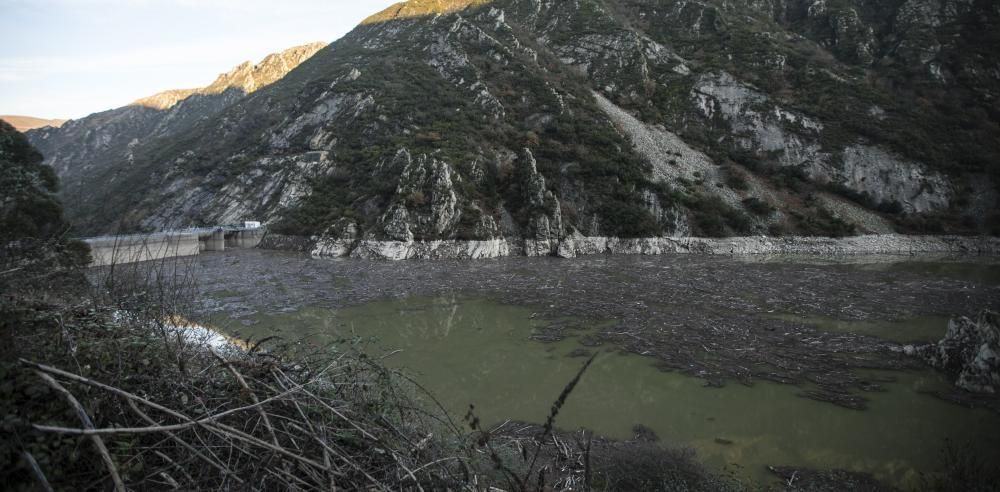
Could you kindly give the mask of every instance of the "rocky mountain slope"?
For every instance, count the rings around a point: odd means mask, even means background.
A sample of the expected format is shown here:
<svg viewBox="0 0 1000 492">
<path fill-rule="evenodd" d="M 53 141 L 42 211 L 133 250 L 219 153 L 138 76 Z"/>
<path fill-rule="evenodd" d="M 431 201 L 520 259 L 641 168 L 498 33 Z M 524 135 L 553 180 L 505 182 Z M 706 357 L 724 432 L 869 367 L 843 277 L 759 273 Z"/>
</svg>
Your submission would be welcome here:
<svg viewBox="0 0 1000 492">
<path fill-rule="evenodd" d="M 30 140 L 45 156 L 45 163 L 53 167 L 63 183 L 63 199 L 70 205 L 76 203 L 85 195 L 100 195 L 105 173 L 126 173 L 134 158 L 134 149 L 169 137 L 189 129 L 200 121 L 210 119 L 246 95 L 275 82 L 323 47 L 324 43 L 313 43 L 269 55 L 257 64 L 246 62 L 221 75 L 210 85 L 204 88 L 166 91 L 137 101 L 125 107 L 94 114 L 78 120 L 72 120 L 58 127 L 41 128 L 26 133 Z"/>
<path fill-rule="evenodd" d="M 680 0 L 412 0 L 379 13 L 272 84 L 164 139 L 140 139 L 125 157 L 109 157 L 106 169 L 87 171 L 96 184 L 78 196 L 67 196 L 82 231 L 153 229 L 254 218 L 267 221 L 278 232 L 323 236 L 324 252 L 341 255 L 359 248 L 359 240 L 390 241 L 515 239 L 530 254 L 554 253 L 567 238 L 612 236 L 841 235 L 868 232 L 1000 232 L 997 198 L 1000 175 L 1000 64 L 998 58 L 1000 6 L 986 0 L 706 0 L 695 2 Z M 70 167 L 73 159 L 51 158 L 57 169 Z"/>
<path fill-rule="evenodd" d="M 0 120 L 4 120 L 19 132 L 23 132 L 34 129 L 42 128 L 47 126 L 58 127 L 62 125 L 67 120 L 55 119 L 46 119 L 29 116 L 7 115 L 0 115 Z"/>
</svg>

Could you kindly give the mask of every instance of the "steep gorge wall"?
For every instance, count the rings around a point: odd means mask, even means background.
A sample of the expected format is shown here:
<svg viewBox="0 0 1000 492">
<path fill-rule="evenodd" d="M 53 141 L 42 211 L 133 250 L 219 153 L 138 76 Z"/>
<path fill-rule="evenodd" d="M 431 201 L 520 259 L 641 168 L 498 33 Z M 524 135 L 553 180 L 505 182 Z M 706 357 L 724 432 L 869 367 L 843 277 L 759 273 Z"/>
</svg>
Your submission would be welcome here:
<svg viewBox="0 0 1000 492">
<path fill-rule="evenodd" d="M 210 118 L 163 141 L 137 143 L 125 158 L 110 159 L 106 193 L 83 198 L 78 214 L 94 228 L 108 227 L 93 217 L 119 217 L 124 227 L 146 230 L 258 217 L 284 233 L 324 237 L 331 243 L 466 241 L 517 244 L 526 240 L 538 254 L 553 254 L 572 237 L 634 237 L 832 235 L 894 232 L 989 232 L 997 225 L 995 167 L 989 159 L 1000 134 L 988 109 L 994 83 L 986 68 L 997 56 L 977 54 L 964 65 L 952 59 L 972 38 L 952 39 L 947 22 L 993 26 L 997 9 L 982 2 L 894 2 L 879 6 L 855 0 L 746 2 L 650 0 L 439 2 L 417 0 L 377 15 L 270 86 L 238 100 Z M 985 117 L 956 126 L 944 108 L 950 94 Z M 927 53 L 919 67 L 900 68 L 920 49 Z M 970 66 L 987 70 L 973 81 Z M 932 134 L 941 125 L 951 133 Z"/>
</svg>

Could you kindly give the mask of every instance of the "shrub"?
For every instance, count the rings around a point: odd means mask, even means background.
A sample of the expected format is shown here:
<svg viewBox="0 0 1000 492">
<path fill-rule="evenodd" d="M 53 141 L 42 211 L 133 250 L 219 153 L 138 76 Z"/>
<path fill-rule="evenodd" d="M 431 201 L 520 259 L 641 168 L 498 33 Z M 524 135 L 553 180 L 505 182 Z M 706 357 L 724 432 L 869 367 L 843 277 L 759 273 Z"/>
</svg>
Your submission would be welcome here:
<svg viewBox="0 0 1000 492">
<path fill-rule="evenodd" d="M 598 210 L 601 218 L 602 232 L 612 236 L 630 238 L 659 236 L 663 230 L 650 212 L 640 204 L 618 200 L 608 200 Z"/>
<path fill-rule="evenodd" d="M 799 233 L 808 236 L 844 237 L 856 234 L 856 226 L 834 216 L 828 211 L 821 207 L 812 207 L 799 211 L 791 211 L 790 214 Z"/>
<path fill-rule="evenodd" d="M 752 197 L 743 200 L 743 205 L 752 213 L 759 216 L 766 216 L 774 212 L 775 208 L 767 202 L 756 197 Z"/>
<path fill-rule="evenodd" d="M 308 352 L 293 342 L 286 346 L 272 339 L 211 348 L 175 313 L 184 312 L 193 295 L 192 276 L 176 260 L 119 265 L 94 272 L 99 288 L 48 289 L 45 300 L 29 291 L 0 291 L 0 334 L 11 342 L 0 348 L 0 464 L 0 479 L 11 490 L 30 490 L 47 481 L 54 489 L 171 489 L 192 490 L 249 489 L 259 490 L 326 489 L 333 483 L 348 489 L 461 488 L 461 466 L 472 466 L 473 458 L 463 452 L 464 433 L 413 401 L 417 389 L 358 350 L 354 341 L 346 340 L 317 352 Z M 85 436 L 79 428 L 100 428 L 100 434 Z"/>
<path fill-rule="evenodd" d="M 746 214 L 730 206 L 715 196 L 696 195 L 685 199 L 684 203 L 691 212 L 692 218 L 692 232 L 696 235 L 708 237 L 723 237 L 733 235 L 742 235 L 749 234 L 752 230 L 752 222 Z"/>
<path fill-rule="evenodd" d="M 944 473 L 931 475 L 921 474 L 921 489 L 934 492 L 987 492 L 995 489 L 995 485 L 1000 479 L 1000 475 L 995 466 L 990 465 L 985 459 L 948 439 L 941 453 L 941 465 Z"/>
<path fill-rule="evenodd" d="M 747 191 L 749 188 L 749 184 L 744 176 L 730 168 L 731 169 L 727 169 L 726 184 L 731 188 L 738 191 Z"/>
</svg>

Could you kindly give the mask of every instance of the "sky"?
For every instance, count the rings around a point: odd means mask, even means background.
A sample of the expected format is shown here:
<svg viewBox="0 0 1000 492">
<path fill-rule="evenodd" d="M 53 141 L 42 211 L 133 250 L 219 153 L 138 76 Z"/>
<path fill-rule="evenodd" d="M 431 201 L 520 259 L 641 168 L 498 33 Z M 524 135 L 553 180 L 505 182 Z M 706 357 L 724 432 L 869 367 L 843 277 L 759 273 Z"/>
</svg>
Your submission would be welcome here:
<svg viewBox="0 0 1000 492">
<path fill-rule="evenodd" d="M 347 33 L 366 17 L 385 8 L 399 0 L 0 0 L 0 114 L 70 119 L 121 106 L 163 90 L 202 87 L 244 61 L 258 61 L 268 54 L 315 41 L 331 42 Z"/>
</svg>

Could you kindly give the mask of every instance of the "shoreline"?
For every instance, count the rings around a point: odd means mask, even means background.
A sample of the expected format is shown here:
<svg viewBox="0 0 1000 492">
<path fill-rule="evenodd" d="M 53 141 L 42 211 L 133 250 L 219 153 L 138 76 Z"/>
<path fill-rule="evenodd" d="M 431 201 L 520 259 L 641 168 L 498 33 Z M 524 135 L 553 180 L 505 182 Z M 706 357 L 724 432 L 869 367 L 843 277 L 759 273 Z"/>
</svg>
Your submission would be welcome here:
<svg viewBox="0 0 1000 492">
<path fill-rule="evenodd" d="M 599 255 L 649 255 L 682 254 L 742 256 L 792 254 L 797 255 L 834 256 L 945 254 L 980 256 L 1000 256 L 1000 237 L 881 235 L 854 236 L 841 238 L 792 236 L 782 237 L 764 237 L 697 238 L 693 237 L 632 238 L 568 236 L 560 240 L 542 240 L 511 238 L 501 238 L 486 240 L 443 240 L 406 242 L 363 239 L 357 240 L 268 234 L 261 243 L 260 248 L 306 252 L 316 257 L 401 261 L 411 259 L 484 259 L 523 256 L 528 257 L 551 256 L 566 258 Z"/>
</svg>

